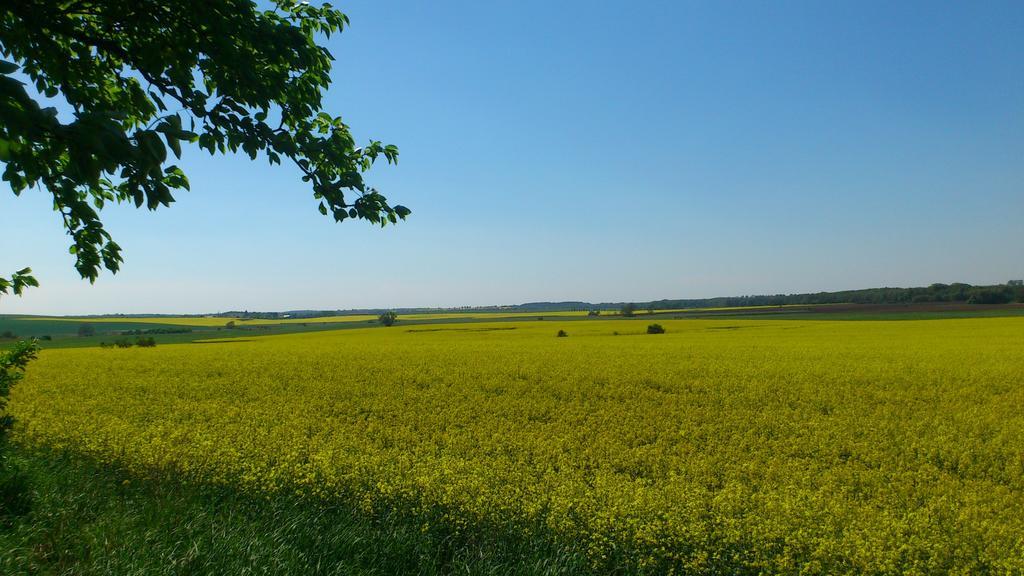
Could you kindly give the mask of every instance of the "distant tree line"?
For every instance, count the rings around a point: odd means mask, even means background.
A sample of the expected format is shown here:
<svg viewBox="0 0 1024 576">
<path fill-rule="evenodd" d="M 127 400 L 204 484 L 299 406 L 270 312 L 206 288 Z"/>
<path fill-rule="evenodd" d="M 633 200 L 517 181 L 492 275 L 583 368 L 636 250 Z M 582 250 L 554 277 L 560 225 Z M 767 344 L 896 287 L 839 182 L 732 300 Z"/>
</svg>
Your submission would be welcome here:
<svg viewBox="0 0 1024 576">
<path fill-rule="evenodd" d="M 686 300 L 662 300 L 653 302 L 656 309 L 718 307 L 800 305 L 852 303 L 857 304 L 893 304 L 954 302 L 978 304 L 1003 304 L 1024 301 L 1024 286 L 1013 285 L 974 286 L 963 283 L 941 284 L 937 283 L 926 287 L 902 288 L 876 288 L 833 292 L 781 295 L 758 295 Z"/>
<path fill-rule="evenodd" d="M 393 310 L 398 314 L 459 312 L 536 312 L 579 311 L 594 316 L 606 311 L 634 315 L 639 309 L 649 313 L 653 311 L 686 308 L 702 308 L 831 304 L 892 304 L 950 302 L 988 304 L 1024 303 L 1024 283 L 1015 280 L 1002 285 L 977 286 L 964 283 L 934 284 L 927 287 L 897 288 L 890 287 L 814 293 L 734 296 L 697 299 L 665 299 L 647 302 L 618 302 L 592 303 L 580 301 L 534 302 L 515 305 L 441 308 L 399 308 Z M 387 311 L 383 309 L 351 309 L 347 310 L 307 310 L 280 312 L 231 311 L 215 315 L 243 319 L 290 319 L 368 314 L 377 315 Z"/>
<path fill-rule="evenodd" d="M 121 331 L 121 336 L 136 336 L 154 334 L 176 334 L 189 333 L 193 332 L 193 328 L 157 328 L 153 329 L 141 329 Z"/>
<path fill-rule="evenodd" d="M 587 310 L 590 315 L 598 315 L 602 312 L 611 311 L 630 316 L 642 309 L 646 311 L 688 308 L 702 308 L 831 304 L 895 304 L 952 302 L 956 303 L 991 304 L 1024 303 L 1024 282 L 1011 281 L 1006 284 L 977 286 L 964 283 L 937 283 L 926 287 L 896 288 L 889 287 L 827 292 L 793 294 L 753 295 L 696 299 L 665 299 L 647 302 L 614 302 L 594 304 L 585 302 L 536 302 L 513 306 L 494 307 L 493 311 L 515 311 L 532 312 L 566 310 Z"/>
</svg>

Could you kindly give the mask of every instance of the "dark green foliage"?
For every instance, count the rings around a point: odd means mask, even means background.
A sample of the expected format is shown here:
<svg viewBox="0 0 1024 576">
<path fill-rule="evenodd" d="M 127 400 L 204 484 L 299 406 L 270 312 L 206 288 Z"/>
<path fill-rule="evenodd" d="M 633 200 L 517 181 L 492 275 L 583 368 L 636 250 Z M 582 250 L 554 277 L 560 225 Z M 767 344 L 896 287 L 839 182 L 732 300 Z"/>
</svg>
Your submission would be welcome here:
<svg viewBox="0 0 1024 576">
<path fill-rule="evenodd" d="M 96 331 L 93 325 L 88 323 L 83 323 L 78 326 L 77 332 L 79 337 L 89 337 L 95 335 Z"/>
<path fill-rule="evenodd" d="M 154 338 L 150 336 L 151 337 L 138 337 L 135 344 L 139 347 L 156 347 L 156 342 Z"/>
<path fill-rule="evenodd" d="M 0 352 L 0 526 L 11 517 L 26 513 L 30 505 L 30 492 L 27 479 L 17 466 L 11 464 L 8 448 L 7 433 L 14 421 L 6 411 L 6 407 L 12 386 L 22 379 L 25 369 L 29 362 L 36 358 L 38 347 L 34 341 L 22 341 L 6 352 Z"/>
<path fill-rule="evenodd" d="M 397 314 L 393 311 L 389 310 L 384 312 L 378 317 L 378 321 L 385 326 L 391 326 L 396 323 L 398 318 Z"/>
<path fill-rule="evenodd" d="M 656 323 L 648 326 L 646 330 L 647 334 L 665 334 L 665 328 L 661 325 Z"/>
<path fill-rule="evenodd" d="M 995 288 L 984 289 L 972 291 L 967 303 L 978 304 L 1004 304 L 1012 302 L 1019 297 L 1011 287 L 1006 287 L 1001 289 Z M 1024 291 L 1020 291 L 1023 295 Z"/>
<path fill-rule="evenodd" d="M 557 337 L 567 337 L 568 335 L 566 331 L 564 330 L 559 330 L 557 334 Z"/>
<path fill-rule="evenodd" d="M 17 338 L 16 334 L 10 330 L 6 330 L 2 333 L 0 333 L 0 338 L 11 339 Z"/>
<path fill-rule="evenodd" d="M 342 31 L 349 19 L 327 3 L 320 7 L 293 0 L 275 0 L 261 5 L 252 0 L 86 0 L 13 0 L 0 3 L 0 54 L 11 61 L 0 60 L 0 162 L 4 163 L 3 179 L 16 195 L 34 186 L 49 191 L 70 237 L 76 270 L 92 282 L 104 268 L 115 273 L 122 263 L 121 249 L 104 227 L 99 215 L 105 204 L 126 202 L 153 210 L 173 203 L 173 194 L 189 188 L 188 178 L 172 160 L 182 157 L 182 143 L 194 143 L 212 155 L 240 151 L 254 159 L 261 154 L 270 164 L 292 163 L 310 186 L 322 213 L 340 221 L 354 217 L 383 225 L 403 219 L 411 212 L 403 206 L 389 204 L 385 197 L 364 183 L 363 175 L 379 157 L 397 163 L 398 148 L 374 140 L 360 147 L 341 118 L 322 111 L 322 95 L 331 82 L 332 55 L 315 40 Z M 27 268 L 0 282 L 0 294 L 36 285 Z M 40 106 L 40 95 L 64 101 L 73 117 L 64 123 L 55 108 Z M 31 90 L 19 79 L 27 77 Z"/>
<path fill-rule="evenodd" d="M 0 442 L 2 442 L 5 434 L 11 424 L 11 418 L 6 412 L 6 406 L 11 387 L 22 378 L 27 364 L 35 358 L 39 349 L 35 341 L 23 341 L 15 344 L 13 348 L 5 352 L 0 352 Z"/>
<path fill-rule="evenodd" d="M 25 515 L 31 508 L 32 501 L 31 496 L 31 488 L 28 476 L 10 458 L 5 447 L 0 446 L 0 530 L 12 521 L 14 517 Z"/>
<path fill-rule="evenodd" d="M 129 348 L 133 345 L 132 341 L 127 338 L 122 338 L 114 341 L 114 345 L 119 348 Z"/>
<path fill-rule="evenodd" d="M 627 317 L 632 317 L 635 313 L 636 309 L 636 305 L 633 303 L 626 303 L 622 305 L 620 311 L 621 315 Z"/>
</svg>

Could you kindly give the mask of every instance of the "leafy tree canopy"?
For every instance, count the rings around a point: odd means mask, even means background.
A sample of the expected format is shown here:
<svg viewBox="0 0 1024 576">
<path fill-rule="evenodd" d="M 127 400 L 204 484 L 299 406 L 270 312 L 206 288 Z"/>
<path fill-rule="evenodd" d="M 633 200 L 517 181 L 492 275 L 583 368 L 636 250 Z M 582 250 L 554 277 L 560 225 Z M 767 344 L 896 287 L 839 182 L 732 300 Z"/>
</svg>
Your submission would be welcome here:
<svg viewBox="0 0 1024 576">
<path fill-rule="evenodd" d="M 363 175 L 379 157 L 396 163 L 398 148 L 375 141 L 359 147 L 342 119 L 322 111 L 322 95 L 329 85 L 333 56 L 315 40 L 341 31 L 348 23 L 347 17 L 327 3 L 319 7 L 293 0 L 275 0 L 263 11 L 251 0 L 4 0 L 0 10 L 0 112 L 0 161 L 5 165 L 2 177 L 17 196 L 29 187 L 47 189 L 70 237 L 77 271 L 93 283 L 103 268 L 116 273 L 122 261 L 121 248 L 104 228 L 99 213 L 107 202 L 128 202 L 153 210 L 174 201 L 173 193 L 190 188 L 186 174 L 172 161 L 182 156 L 182 143 L 194 143 L 212 155 L 241 151 L 254 159 L 261 156 L 272 164 L 294 163 L 320 203 L 318 211 L 337 220 L 362 219 L 382 225 L 403 219 L 411 212 L 401 205 L 390 205 L 384 196 L 364 182 Z M 28 268 L 0 281 L 0 294 L 36 284 Z M 42 95 L 64 101 L 71 114 L 65 123 L 56 108 L 43 105 Z"/>
<path fill-rule="evenodd" d="M 393 326 L 398 319 L 397 313 L 391 310 L 390 310 L 384 312 L 378 317 L 378 321 L 385 326 Z"/>
</svg>

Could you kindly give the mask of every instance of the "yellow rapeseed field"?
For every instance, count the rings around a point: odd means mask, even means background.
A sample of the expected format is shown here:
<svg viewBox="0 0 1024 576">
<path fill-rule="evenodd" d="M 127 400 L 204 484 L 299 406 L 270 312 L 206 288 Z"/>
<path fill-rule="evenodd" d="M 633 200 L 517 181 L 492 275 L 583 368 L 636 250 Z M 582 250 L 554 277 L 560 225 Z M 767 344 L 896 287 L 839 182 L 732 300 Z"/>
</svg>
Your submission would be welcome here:
<svg viewBox="0 0 1024 576">
<path fill-rule="evenodd" d="M 396 509 L 420 523 L 443 523 L 453 530 L 498 529 L 513 534 L 539 533 L 585 546 L 596 567 L 625 566 L 684 572 L 929 573 L 1023 573 L 1024 560 L 1024 318 L 907 321 L 661 320 L 668 333 L 647 336 L 642 317 L 638 320 L 513 322 L 372 328 L 258 338 L 240 342 L 170 345 L 149 349 L 46 349 L 12 395 L 19 442 L 79 452 L 145 474 L 168 470 L 197 481 L 223 483 L 254 491 L 292 491 L 353 503 L 370 513 Z"/>
</svg>

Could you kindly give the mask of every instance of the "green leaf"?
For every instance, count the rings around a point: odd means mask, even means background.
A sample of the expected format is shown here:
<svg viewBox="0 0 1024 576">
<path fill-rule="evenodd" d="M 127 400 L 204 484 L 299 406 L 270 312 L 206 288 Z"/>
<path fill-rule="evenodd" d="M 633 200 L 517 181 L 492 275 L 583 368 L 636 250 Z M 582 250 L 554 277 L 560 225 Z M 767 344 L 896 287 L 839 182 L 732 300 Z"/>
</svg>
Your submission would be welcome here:
<svg viewBox="0 0 1024 576">
<path fill-rule="evenodd" d="M 180 159 L 182 153 L 180 144 L 179 140 L 175 137 L 169 134 L 165 133 L 164 135 L 168 145 L 170 147 L 176 158 Z"/>
</svg>

